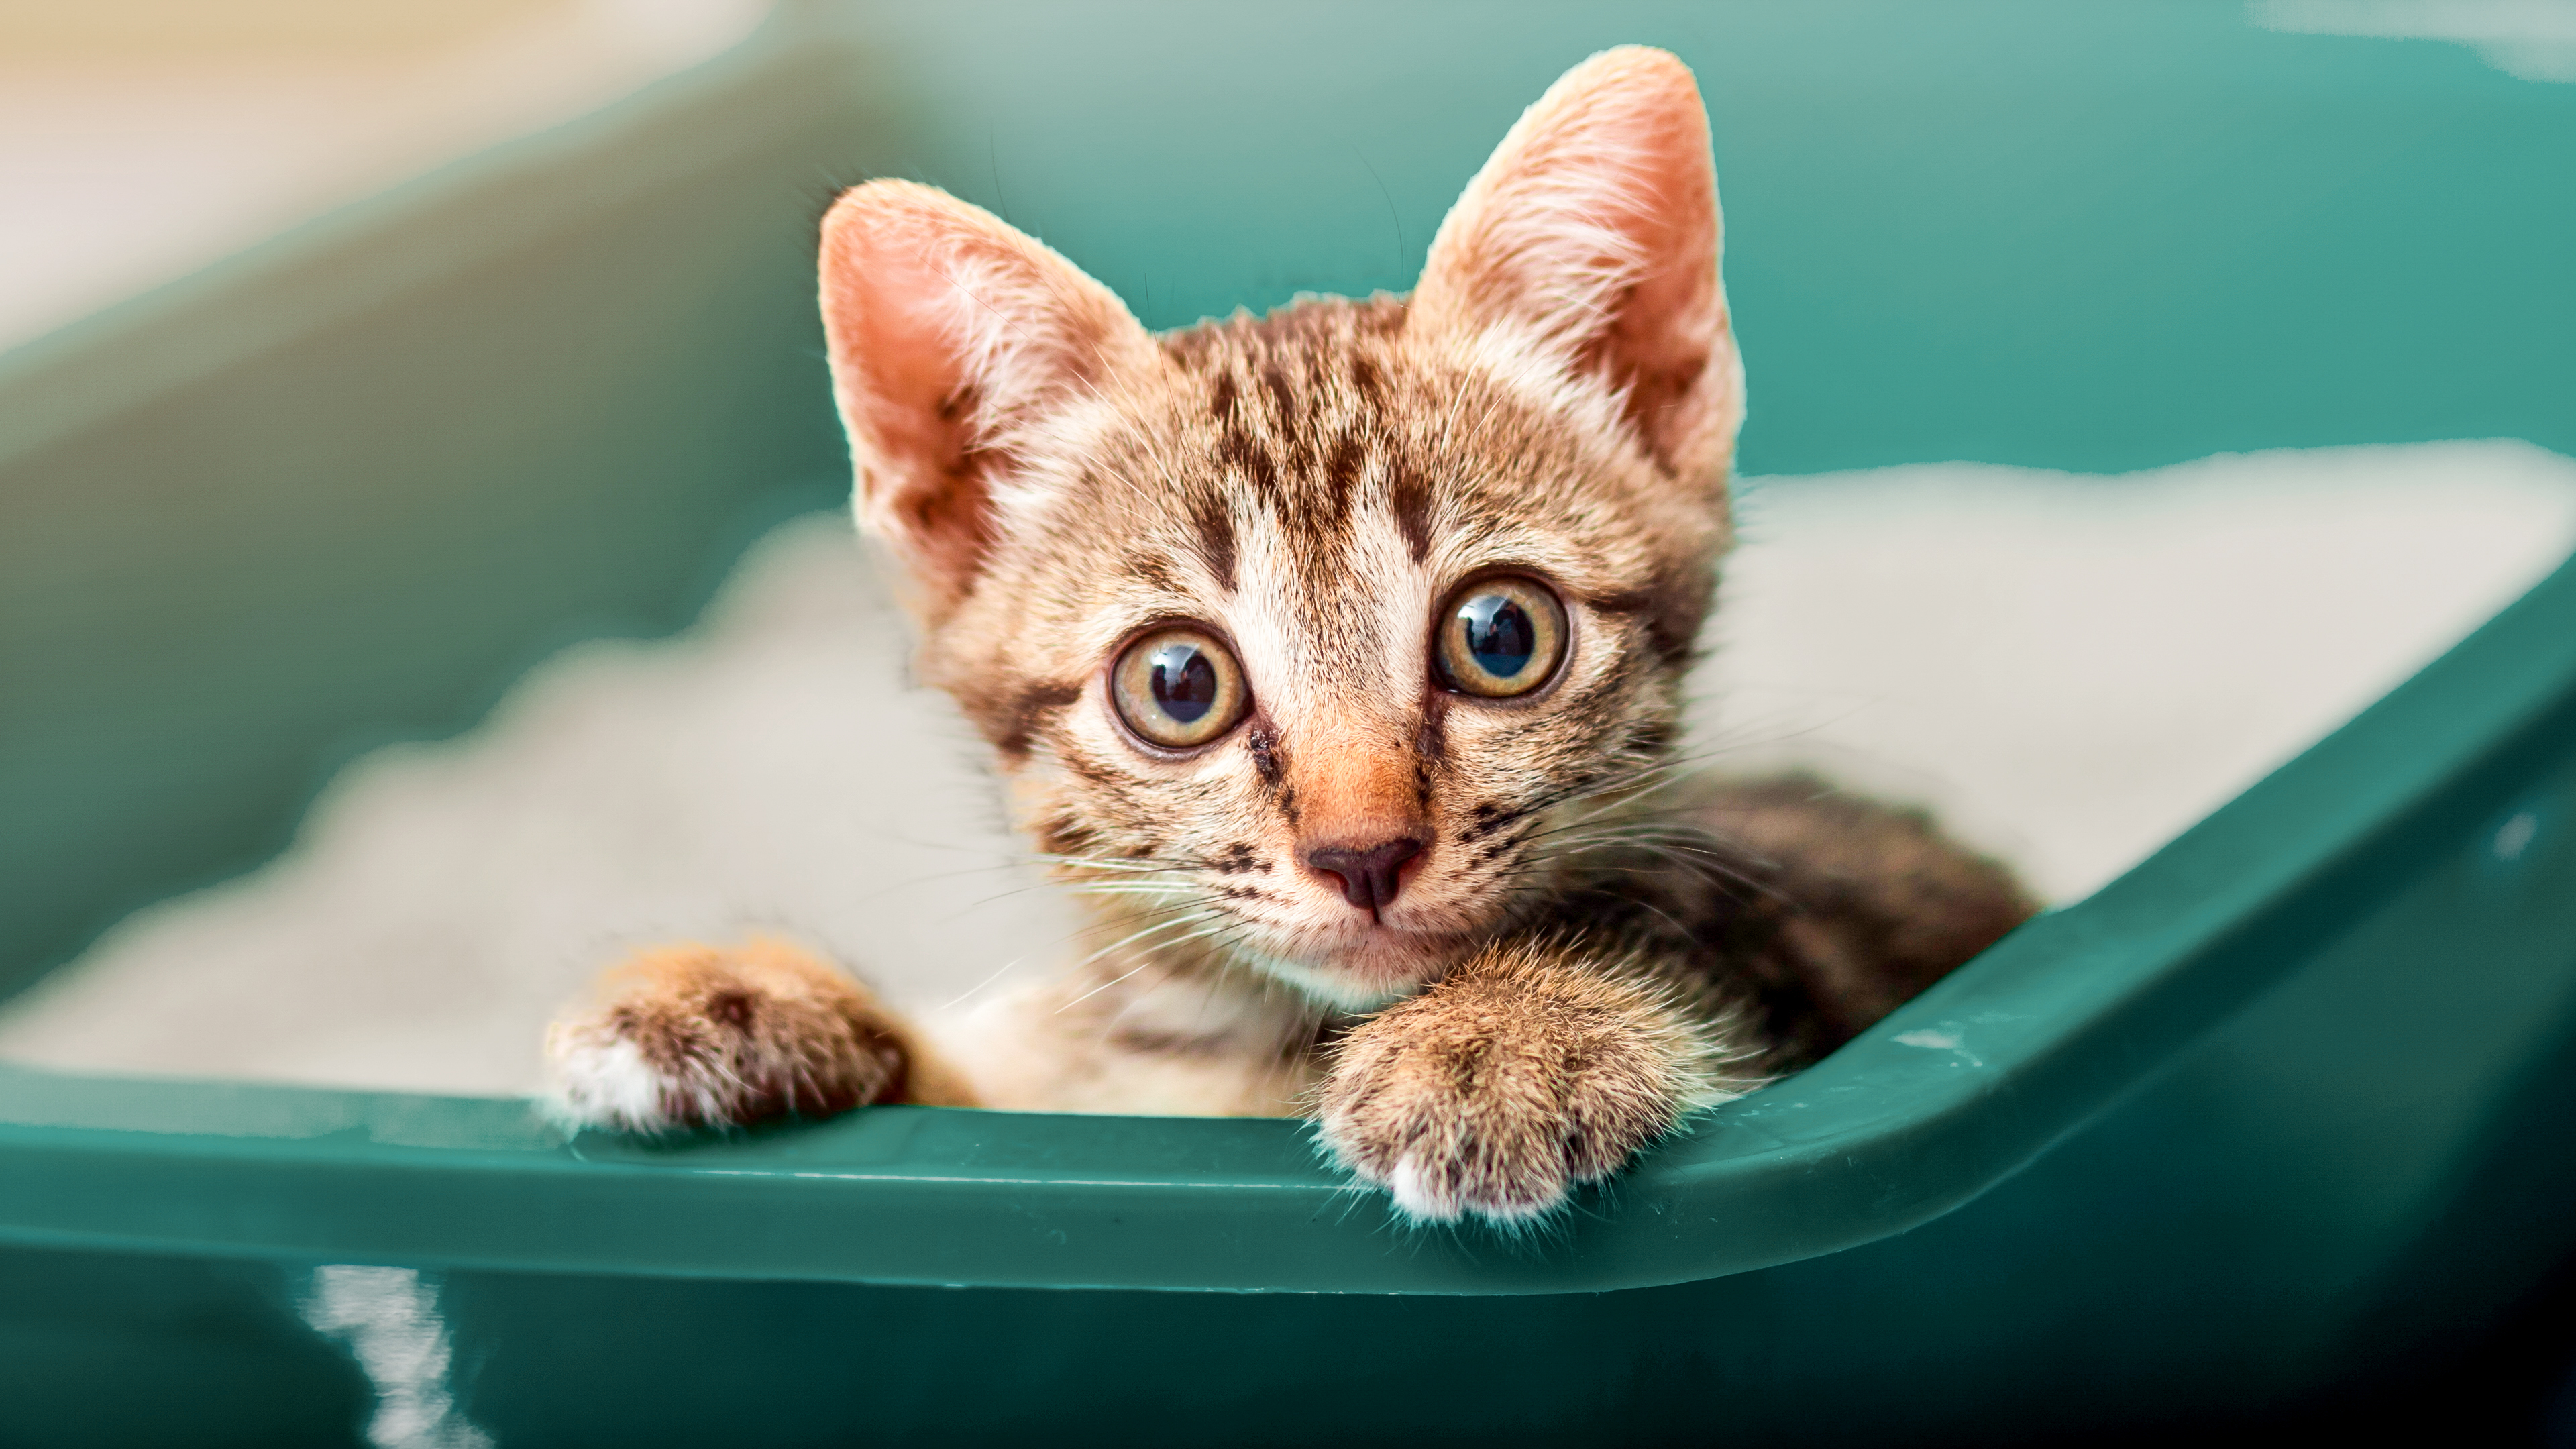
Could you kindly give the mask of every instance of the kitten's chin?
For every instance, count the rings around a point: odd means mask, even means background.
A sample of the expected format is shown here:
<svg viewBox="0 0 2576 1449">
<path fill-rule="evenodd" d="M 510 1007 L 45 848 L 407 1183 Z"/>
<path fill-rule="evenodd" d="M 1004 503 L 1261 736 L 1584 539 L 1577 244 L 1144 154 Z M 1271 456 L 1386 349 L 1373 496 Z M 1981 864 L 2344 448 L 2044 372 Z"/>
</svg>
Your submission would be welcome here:
<svg viewBox="0 0 2576 1449">
<path fill-rule="evenodd" d="M 1315 1001 L 1349 1013 L 1372 1011 L 1413 994 L 1440 976 L 1463 955 L 1470 942 L 1460 938 L 1369 925 L 1317 950 L 1291 951 L 1253 949 L 1244 953 L 1251 963 Z"/>
</svg>

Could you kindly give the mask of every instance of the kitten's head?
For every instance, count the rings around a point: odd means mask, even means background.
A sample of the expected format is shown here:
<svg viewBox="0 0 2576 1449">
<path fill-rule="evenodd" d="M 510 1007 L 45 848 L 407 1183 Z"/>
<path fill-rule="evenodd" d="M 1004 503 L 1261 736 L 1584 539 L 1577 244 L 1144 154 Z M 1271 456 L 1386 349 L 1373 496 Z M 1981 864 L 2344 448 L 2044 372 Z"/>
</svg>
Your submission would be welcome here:
<svg viewBox="0 0 2576 1449">
<path fill-rule="evenodd" d="M 844 194 L 823 223 L 822 298 L 838 400 L 854 447 L 860 519 L 905 565 L 928 677 L 951 692 L 993 743 L 1020 822 L 1050 851 L 1174 908 L 1135 917 L 1145 939 L 1211 943 L 1331 1003 L 1362 1008 L 1414 989 L 1514 918 L 1542 886 L 1537 843 L 1557 806 L 1634 776 L 1666 748 L 1725 530 L 1725 478 L 1741 413 L 1740 371 L 1718 273 L 1719 223 L 1705 117 L 1690 73 L 1668 53 L 1627 47 L 1600 55 L 1565 76 L 1517 124 L 1444 221 L 1411 299 L 1319 300 L 1156 336 L 1071 263 L 985 212 L 918 184 L 876 181 Z"/>
</svg>

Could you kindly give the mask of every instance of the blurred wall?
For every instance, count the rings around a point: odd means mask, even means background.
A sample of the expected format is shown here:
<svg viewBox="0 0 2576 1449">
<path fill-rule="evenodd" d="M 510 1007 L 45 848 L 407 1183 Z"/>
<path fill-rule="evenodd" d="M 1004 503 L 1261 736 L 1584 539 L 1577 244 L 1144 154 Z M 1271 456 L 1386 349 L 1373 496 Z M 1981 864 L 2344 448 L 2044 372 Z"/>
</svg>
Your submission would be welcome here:
<svg viewBox="0 0 2576 1449">
<path fill-rule="evenodd" d="M 337 205 L 497 141 L 569 118 L 728 46 L 759 20 L 760 0 L 0 0 L 0 349 L 11 347 Z"/>
</svg>

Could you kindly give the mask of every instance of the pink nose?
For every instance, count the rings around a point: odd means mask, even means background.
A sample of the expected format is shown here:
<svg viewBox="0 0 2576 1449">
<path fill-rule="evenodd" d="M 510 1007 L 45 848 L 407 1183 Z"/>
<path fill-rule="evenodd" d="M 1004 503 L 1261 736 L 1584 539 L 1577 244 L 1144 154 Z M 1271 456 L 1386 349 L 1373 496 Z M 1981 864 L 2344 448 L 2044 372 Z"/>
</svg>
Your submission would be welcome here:
<svg viewBox="0 0 2576 1449">
<path fill-rule="evenodd" d="M 1375 914 L 1393 902 L 1402 887 L 1402 868 L 1425 849 L 1424 841 L 1405 836 L 1362 849 L 1334 847 L 1314 848 L 1304 853 L 1303 860 L 1310 870 L 1337 879 L 1348 903 Z"/>
</svg>

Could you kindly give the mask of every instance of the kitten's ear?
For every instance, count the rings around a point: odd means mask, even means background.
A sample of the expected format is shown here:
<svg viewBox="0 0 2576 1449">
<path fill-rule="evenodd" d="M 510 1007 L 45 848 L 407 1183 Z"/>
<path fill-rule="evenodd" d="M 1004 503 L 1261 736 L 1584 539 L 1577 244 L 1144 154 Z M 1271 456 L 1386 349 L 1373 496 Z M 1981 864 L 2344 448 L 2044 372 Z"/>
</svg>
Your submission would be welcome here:
<svg viewBox="0 0 2576 1449">
<path fill-rule="evenodd" d="M 1116 371 L 1155 365 L 1153 340 L 1114 294 L 1055 252 L 990 214 L 934 188 L 899 180 L 877 180 L 844 192 L 821 224 L 820 295 L 835 393 L 852 448 L 860 522 L 894 547 L 912 574 L 917 606 L 936 619 L 971 587 L 1009 501 L 996 488 L 1029 446 Z"/>
<path fill-rule="evenodd" d="M 1719 274 L 1720 222 L 1706 114 L 1689 69 L 1667 51 L 1629 45 L 1598 54 L 1563 76 L 1519 120 L 1453 207 L 1431 245 L 1408 326 L 1491 334 L 1569 375 L 1591 375 L 1626 391 L 1629 423 L 1650 455 L 1684 480 L 1715 482 L 1729 462 L 1743 410 L 1741 370 Z"/>
</svg>

